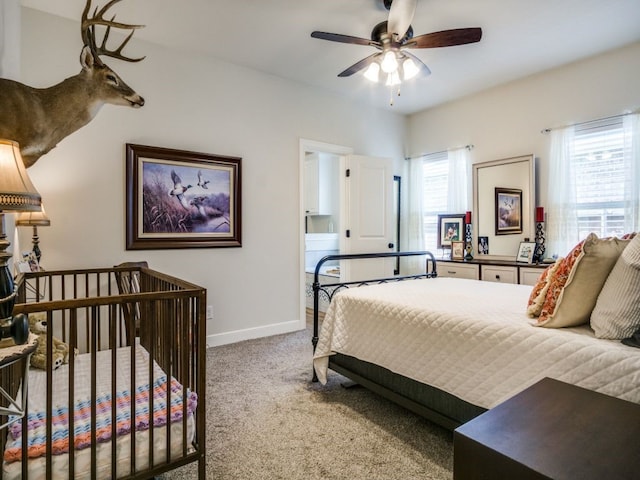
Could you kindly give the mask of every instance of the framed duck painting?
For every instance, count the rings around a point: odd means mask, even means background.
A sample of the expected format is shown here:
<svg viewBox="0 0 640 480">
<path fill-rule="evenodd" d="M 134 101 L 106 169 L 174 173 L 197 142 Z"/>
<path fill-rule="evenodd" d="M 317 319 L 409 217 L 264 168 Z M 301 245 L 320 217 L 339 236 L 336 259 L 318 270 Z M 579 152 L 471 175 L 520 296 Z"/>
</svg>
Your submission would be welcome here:
<svg viewBox="0 0 640 480">
<path fill-rule="evenodd" d="M 126 144 L 126 250 L 210 247 L 241 247 L 241 158 L 230 157 L 150 146 Z"/>
</svg>

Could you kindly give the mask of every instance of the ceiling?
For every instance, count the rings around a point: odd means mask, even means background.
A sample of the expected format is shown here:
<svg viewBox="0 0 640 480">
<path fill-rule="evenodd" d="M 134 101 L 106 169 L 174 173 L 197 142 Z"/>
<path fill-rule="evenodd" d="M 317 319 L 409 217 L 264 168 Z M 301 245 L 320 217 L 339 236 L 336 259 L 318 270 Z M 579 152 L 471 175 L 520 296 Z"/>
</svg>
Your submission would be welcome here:
<svg viewBox="0 0 640 480">
<path fill-rule="evenodd" d="M 412 25 L 415 35 L 453 28 L 478 27 L 483 28 L 483 38 L 479 43 L 445 48 L 412 50 L 433 71 L 430 76 L 412 80 L 402 85 L 401 94 L 390 107 L 390 92 L 387 87 L 372 84 L 360 74 L 338 79 L 339 72 L 375 51 L 373 47 L 337 43 L 311 38 L 310 33 L 316 30 L 368 38 L 374 25 L 387 18 L 388 12 L 380 0 L 124 0 L 112 8 L 119 21 L 147 25 L 135 34 L 137 38 L 183 51 L 194 51 L 274 75 L 334 92 L 376 107 L 385 108 L 403 114 L 410 114 L 497 85 L 629 44 L 640 40 L 640 0 L 419 0 Z M 21 0 L 22 5 L 76 20 L 80 18 L 86 0 Z M 132 56 L 145 53 L 134 50 Z M 101 7 L 107 1 L 98 0 Z"/>
</svg>

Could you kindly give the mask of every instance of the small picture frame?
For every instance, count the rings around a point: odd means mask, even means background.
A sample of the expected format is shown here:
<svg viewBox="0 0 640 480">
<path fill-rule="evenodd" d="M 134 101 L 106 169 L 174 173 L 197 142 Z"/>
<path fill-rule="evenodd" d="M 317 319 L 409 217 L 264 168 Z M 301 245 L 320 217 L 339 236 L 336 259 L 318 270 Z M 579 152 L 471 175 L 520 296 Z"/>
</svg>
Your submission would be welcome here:
<svg viewBox="0 0 640 480">
<path fill-rule="evenodd" d="M 16 262 L 15 269 L 17 273 L 27 273 L 31 272 L 31 266 L 30 266 L 28 261 L 24 260 Z"/>
<path fill-rule="evenodd" d="M 22 261 L 18 262 L 18 271 L 26 273 L 27 272 L 36 272 L 40 271 L 40 266 L 36 254 L 32 250 L 28 252 L 23 252 L 22 257 Z"/>
<path fill-rule="evenodd" d="M 438 214 L 438 239 L 437 248 L 451 248 L 453 241 L 463 241 L 465 228 L 465 214 Z"/>
<path fill-rule="evenodd" d="M 478 239 L 478 254 L 481 255 L 488 255 L 489 253 L 489 240 L 488 236 L 479 236 Z"/>
<path fill-rule="evenodd" d="M 451 259 L 454 260 L 463 260 L 465 255 L 464 242 L 462 241 L 452 241 L 451 244 Z"/>
<path fill-rule="evenodd" d="M 530 242 L 524 241 L 526 242 L 520 242 L 516 259 L 516 262 L 531 264 L 533 259 L 533 256 L 535 251 L 536 243 L 534 242 Z"/>
</svg>

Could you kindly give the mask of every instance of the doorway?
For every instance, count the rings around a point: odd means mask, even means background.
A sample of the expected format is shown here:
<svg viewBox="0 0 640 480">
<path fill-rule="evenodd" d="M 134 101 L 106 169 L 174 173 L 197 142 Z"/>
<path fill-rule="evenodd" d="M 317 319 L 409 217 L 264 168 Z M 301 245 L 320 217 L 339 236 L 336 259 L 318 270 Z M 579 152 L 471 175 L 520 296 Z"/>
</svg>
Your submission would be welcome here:
<svg viewBox="0 0 640 480">
<path fill-rule="evenodd" d="M 318 234 L 315 238 L 310 238 L 311 242 L 317 240 L 318 252 L 321 252 L 322 248 L 330 246 L 333 236 L 337 241 L 340 228 L 339 218 L 342 213 L 342 206 L 337 199 L 333 210 L 337 212 L 337 221 L 330 215 L 313 215 L 313 219 L 309 216 L 306 207 L 315 200 L 309 198 L 310 194 L 306 177 L 313 174 L 310 160 L 313 156 L 319 162 L 337 162 L 342 163 L 347 155 L 353 154 L 353 149 L 349 147 L 314 141 L 301 138 L 299 149 L 299 176 L 300 196 L 299 254 L 300 316 L 301 328 L 305 328 L 308 291 L 307 254 L 306 244 L 307 240 L 307 233 Z M 343 196 L 343 183 L 336 178 L 337 185 L 334 185 L 333 195 L 339 198 Z M 321 235 L 321 230 L 334 235 Z M 340 167 L 336 174 L 339 175 Z"/>
<path fill-rule="evenodd" d="M 300 190 L 300 305 L 301 319 L 306 318 L 306 307 L 313 307 L 311 288 L 315 266 L 320 259 L 327 255 L 341 253 L 374 253 L 399 250 L 401 181 L 398 176 L 393 175 L 393 161 L 387 158 L 371 157 L 353 154 L 353 148 L 302 139 L 300 143 L 300 176 L 299 180 Z M 385 278 L 399 273 L 399 262 L 391 258 L 352 262 L 330 265 L 328 261 L 321 274 L 332 278 L 323 278 L 322 283 L 372 278 Z M 320 192 L 329 193 L 333 196 L 331 207 L 327 207 Z M 328 185 L 322 185 L 322 177 L 328 173 Z"/>
</svg>

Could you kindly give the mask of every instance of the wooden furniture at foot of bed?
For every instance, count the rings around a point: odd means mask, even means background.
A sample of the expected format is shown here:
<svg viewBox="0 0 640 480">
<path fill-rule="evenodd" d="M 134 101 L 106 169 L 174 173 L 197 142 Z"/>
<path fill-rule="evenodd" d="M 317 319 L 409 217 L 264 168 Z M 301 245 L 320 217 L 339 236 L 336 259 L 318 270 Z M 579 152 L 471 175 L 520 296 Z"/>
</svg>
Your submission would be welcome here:
<svg viewBox="0 0 640 480">
<path fill-rule="evenodd" d="M 536 480 L 543 479 L 570 480 L 637 479 L 640 471 L 640 456 L 638 452 L 638 439 L 640 435 L 640 405 L 548 378 L 544 379 L 455 430 L 454 435 L 454 480 L 498 480 L 503 479 Z"/>
</svg>

